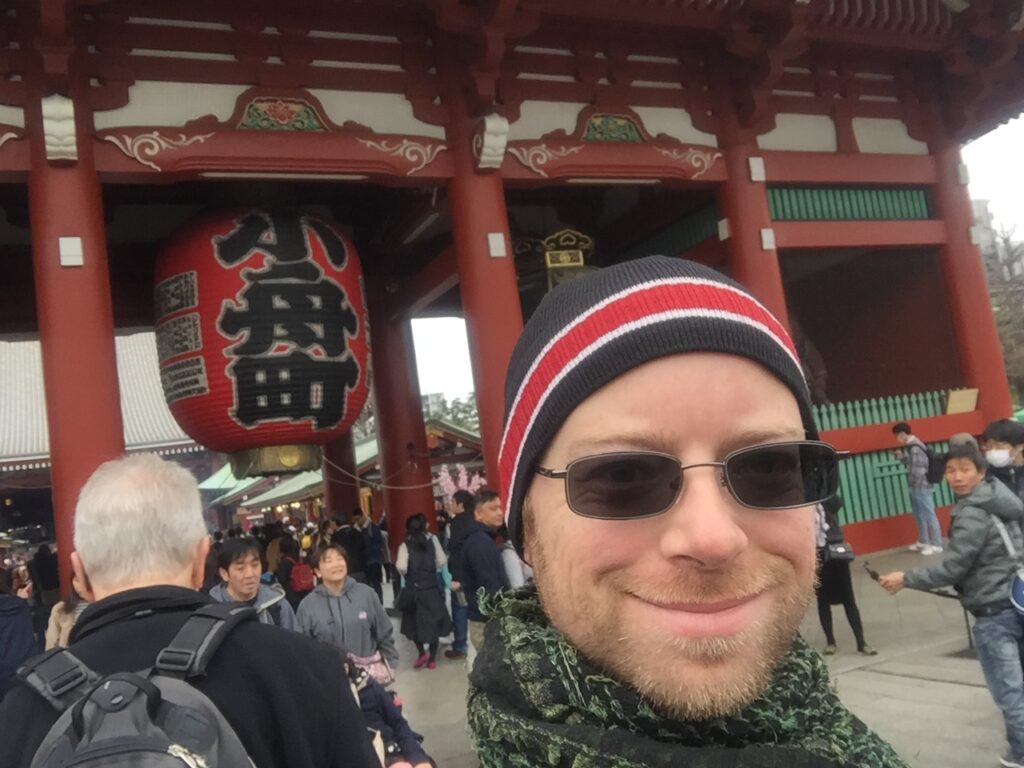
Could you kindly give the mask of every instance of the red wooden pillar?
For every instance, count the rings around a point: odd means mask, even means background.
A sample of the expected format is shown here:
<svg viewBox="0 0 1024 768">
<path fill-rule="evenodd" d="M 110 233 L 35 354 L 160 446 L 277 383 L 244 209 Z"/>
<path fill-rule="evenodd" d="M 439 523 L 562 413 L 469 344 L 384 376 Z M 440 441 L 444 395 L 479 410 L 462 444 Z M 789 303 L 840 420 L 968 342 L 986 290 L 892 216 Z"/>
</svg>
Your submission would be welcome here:
<svg viewBox="0 0 1024 768">
<path fill-rule="evenodd" d="M 71 577 L 69 556 L 73 548 L 73 516 L 79 490 L 98 465 L 125 452 L 116 362 L 113 316 L 100 183 L 94 165 L 88 120 L 78 112 L 78 161 L 56 166 L 46 158 L 40 102 L 25 111 L 31 135 L 32 164 L 28 180 L 28 188 L 35 288 L 49 431 L 53 503 L 62 590 L 67 591 Z M 81 252 L 80 265 L 74 254 Z"/>
<path fill-rule="evenodd" d="M 934 190 L 935 215 L 946 223 L 947 242 L 939 251 L 957 346 L 961 372 L 965 386 L 979 389 L 978 408 L 989 421 L 1007 417 L 1012 413 L 1012 403 L 999 339 L 992 311 L 986 278 L 978 247 L 972 243 L 970 232 L 974 222 L 958 144 L 950 139 L 933 142 L 932 150 L 937 166 L 938 177 Z"/>
<path fill-rule="evenodd" d="M 488 486 L 496 489 L 499 484 L 498 455 L 504 420 L 504 382 L 511 353 L 522 330 L 522 315 L 502 178 L 498 173 L 478 173 L 472 150 L 472 135 L 475 121 L 468 116 L 461 92 L 454 85 L 448 89 L 447 100 L 450 115 L 447 137 L 455 165 L 455 174 L 448 187 L 453 233 L 458 265 L 460 293 L 465 316 Z"/>
<path fill-rule="evenodd" d="M 728 223 L 728 234 L 725 244 L 730 275 L 746 287 L 785 325 L 789 325 L 786 301 L 778 255 L 775 246 L 765 180 L 762 176 L 753 174 L 750 159 L 759 157 L 756 143 L 752 140 L 733 142 L 724 149 L 728 178 L 718 189 L 717 198 L 720 214 Z M 760 165 L 755 158 L 755 168 L 760 169 Z"/>
<path fill-rule="evenodd" d="M 391 322 L 384 290 L 371 290 L 368 296 L 372 347 L 373 383 L 376 409 L 375 416 L 380 452 L 380 460 L 384 502 L 391 548 L 395 551 L 405 536 L 405 521 L 416 513 L 426 514 L 430 529 L 437 531 L 431 484 L 432 477 L 416 367 L 410 321 L 405 319 Z"/>
<path fill-rule="evenodd" d="M 353 437 L 350 431 L 323 447 L 324 508 L 325 514 L 349 516 L 355 508 L 360 506 L 360 497 L 358 483 L 356 479 L 356 463 Z"/>
</svg>

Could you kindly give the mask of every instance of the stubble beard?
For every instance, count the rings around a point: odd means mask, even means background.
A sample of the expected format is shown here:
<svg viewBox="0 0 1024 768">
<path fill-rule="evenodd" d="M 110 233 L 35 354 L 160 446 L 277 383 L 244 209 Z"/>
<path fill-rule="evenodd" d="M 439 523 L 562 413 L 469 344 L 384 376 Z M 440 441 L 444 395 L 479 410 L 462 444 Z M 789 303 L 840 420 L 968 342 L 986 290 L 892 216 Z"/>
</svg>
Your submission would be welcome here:
<svg viewBox="0 0 1024 768">
<path fill-rule="evenodd" d="M 542 543 L 529 535 L 531 526 L 527 526 L 528 549 L 532 556 L 535 580 L 544 610 L 552 624 L 588 659 L 645 697 L 663 714 L 680 721 L 701 721 L 734 714 L 759 696 L 769 685 L 777 665 L 788 652 L 814 594 L 814 579 L 794 580 L 791 566 L 779 557 L 772 560 L 766 572 L 742 577 L 708 578 L 687 586 L 684 596 L 677 587 L 661 594 L 645 585 L 643 596 L 648 599 L 679 602 L 735 596 L 770 587 L 776 596 L 767 620 L 754 623 L 738 634 L 730 637 L 688 638 L 651 631 L 643 627 L 626 627 L 616 602 L 600 597 L 630 591 L 622 576 L 614 572 L 594 583 L 586 593 L 560 583 L 549 567 L 550 560 Z"/>
</svg>

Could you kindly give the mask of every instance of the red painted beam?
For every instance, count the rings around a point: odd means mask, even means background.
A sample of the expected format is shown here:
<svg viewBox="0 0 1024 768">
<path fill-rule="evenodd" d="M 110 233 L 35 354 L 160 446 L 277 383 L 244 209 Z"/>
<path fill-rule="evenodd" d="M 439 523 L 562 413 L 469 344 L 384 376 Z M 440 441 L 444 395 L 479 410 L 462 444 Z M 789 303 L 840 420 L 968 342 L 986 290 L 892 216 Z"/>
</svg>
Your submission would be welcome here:
<svg viewBox="0 0 1024 768">
<path fill-rule="evenodd" d="M 945 222 L 933 220 L 914 221 L 778 222 L 773 222 L 777 249 L 800 248 L 931 246 L 945 244 L 947 237 Z"/>
<path fill-rule="evenodd" d="M 457 256 L 453 247 L 449 247 L 433 259 L 421 270 L 400 288 L 389 303 L 394 309 L 389 319 L 392 323 L 403 318 L 411 318 L 447 293 L 459 283 Z"/>
<path fill-rule="evenodd" d="M 896 449 L 898 445 L 892 432 L 893 421 L 886 423 L 853 428 L 823 431 L 820 439 L 833 445 L 840 450 L 856 453 L 864 453 L 889 449 Z M 946 441 L 951 435 L 961 432 L 965 432 L 975 435 L 981 434 L 987 423 L 987 417 L 980 410 L 967 413 L 914 419 L 909 419 L 915 435 L 926 442 Z"/>
<path fill-rule="evenodd" d="M 767 179 L 770 184 L 785 183 L 887 184 L 916 185 L 931 185 L 937 182 L 937 172 L 934 157 L 927 155 L 848 154 L 804 152 L 765 151 L 758 154 L 765 159 Z"/>
</svg>

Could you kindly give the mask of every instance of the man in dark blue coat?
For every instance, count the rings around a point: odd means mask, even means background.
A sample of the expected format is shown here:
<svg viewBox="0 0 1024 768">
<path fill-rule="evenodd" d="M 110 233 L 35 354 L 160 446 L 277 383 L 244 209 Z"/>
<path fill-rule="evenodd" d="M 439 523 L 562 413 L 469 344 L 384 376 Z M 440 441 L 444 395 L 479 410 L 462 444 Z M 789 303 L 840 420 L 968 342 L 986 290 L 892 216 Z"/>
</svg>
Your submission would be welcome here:
<svg viewBox="0 0 1024 768">
<path fill-rule="evenodd" d="M 474 648 L 481 648 L 484 637 L 485 618 L 480 612 L 478 602 L 478 591 L 482 588 L 487 595 L 492 595 L 510 586 L 502 564 L 500 552 L 494 539 L 495 531 L 504 523 L 504 514 L 498 493 L 485 489 L 478 492 L 473 513 L 473 522 L 463 541 L 460 556 L 460 571 L 463 588 L 468 599 L 469 638 Z"/>
<path fill-rule="evenodd" d="M 12 686 L 16 684 L 15 672 L 21 664 L 35 653 L 35 648 L 31 610 L 28 601 L 17 596 L 0 593 L 0 701 Z"/>
</svg>

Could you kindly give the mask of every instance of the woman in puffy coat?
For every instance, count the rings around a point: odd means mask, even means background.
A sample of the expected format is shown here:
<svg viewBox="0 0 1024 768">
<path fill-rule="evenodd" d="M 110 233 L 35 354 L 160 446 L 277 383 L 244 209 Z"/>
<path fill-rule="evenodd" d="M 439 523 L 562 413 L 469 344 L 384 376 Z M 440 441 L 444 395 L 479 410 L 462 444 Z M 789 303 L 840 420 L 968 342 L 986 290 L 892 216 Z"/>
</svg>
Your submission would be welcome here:
<svg viewBox="0 0 1024 768">
<path fill-rule="evenodd" d="M 435 669 L 440 637 L 452 632 L 452 624 L 439 583 L 438 572 L 448 561 L 438 538 L 427 534 L 425 515 L 419 514 L 408 519 L 406 525 L 406 538 L 399 548 L 396 560 L 396 568 L 405 578 L 404 593 L 411 596 L 400 601 L 408 605 L 398 605 L 402 610 L 401 633 L 416 645 L 419 655 L 413 667 Z"/>
</svg>

